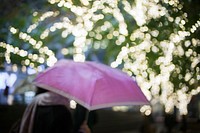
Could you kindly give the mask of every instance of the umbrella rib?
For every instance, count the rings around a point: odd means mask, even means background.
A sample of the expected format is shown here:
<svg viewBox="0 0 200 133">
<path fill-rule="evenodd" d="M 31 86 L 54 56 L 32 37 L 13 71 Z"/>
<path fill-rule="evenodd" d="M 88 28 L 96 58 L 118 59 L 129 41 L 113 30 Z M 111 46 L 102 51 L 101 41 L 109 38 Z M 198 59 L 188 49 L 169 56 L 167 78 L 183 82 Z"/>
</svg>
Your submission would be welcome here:
<svg viewBox="0 0 200 133">
<path fill-rule="evenodd" d="M 89 101 L 89 106 L 92 106 L 92 103 L 95 92 L 96 88 L 96 83 L 97 83 L 99 79 L 96 79 L 95 81 L 93 90 L 92 95 Z M 96 74 L 95 72 L 94 74 Z"/>
</svg>

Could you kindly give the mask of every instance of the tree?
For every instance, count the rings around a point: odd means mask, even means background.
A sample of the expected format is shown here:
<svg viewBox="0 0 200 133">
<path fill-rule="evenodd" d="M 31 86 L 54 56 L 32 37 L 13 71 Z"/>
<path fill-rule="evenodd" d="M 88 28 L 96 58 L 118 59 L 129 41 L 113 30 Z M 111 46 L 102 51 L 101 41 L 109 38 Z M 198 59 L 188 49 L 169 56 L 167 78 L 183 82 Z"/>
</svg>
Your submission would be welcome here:
<svg viewBox="0 0 200 133">
<path fill-rule="evenodd" d="M 198 36 L 200 23 L 199 16 L 200 12 L 198 6 L 200 1 L 188 1 L 184 0 L 180 1 L 174 1 L 168 0 L 160 1 L 154 0 L 142 1 L 138 0 L 132 1 L 127 0 L 119 1 L 111 1 L 107 0 L 97 1 L 77 0 L 71 1 L 57 0 L 39 1 L 19 0 L 17 5 L 13 5 L 7 10 L 3 10 L 4 19 L 0 23 L 2 26 L 1 31 L 0 55 L 1 64 L 5 63 L 10 64 L 16 64 L 21 67 L 31 67 L 37 69 L 40 65 L 51 66 L 59 59 L 64 58 L 70 58 L 76 61 L 95 60 L 121 69 L 126 72 L 131 76 L 135 76 L 138 83 L 150 101 L 160 101 L 165 107 L 165 111 L 169 113 L 175 105 L 179 108 L 182 114 L 187 114 L 186 107 L 190 97 L 200 91 L 199 86 L 199 49 L 200 41 Z M 4 0 L 2 5 L 7 6 L 8 2 Z M 195 8 L 188 6 L 195 4 Z M 8 13 L 12 8 L 12 12 Z M 196 14 L 190 12 L 198 12 Z"/>
</svg>

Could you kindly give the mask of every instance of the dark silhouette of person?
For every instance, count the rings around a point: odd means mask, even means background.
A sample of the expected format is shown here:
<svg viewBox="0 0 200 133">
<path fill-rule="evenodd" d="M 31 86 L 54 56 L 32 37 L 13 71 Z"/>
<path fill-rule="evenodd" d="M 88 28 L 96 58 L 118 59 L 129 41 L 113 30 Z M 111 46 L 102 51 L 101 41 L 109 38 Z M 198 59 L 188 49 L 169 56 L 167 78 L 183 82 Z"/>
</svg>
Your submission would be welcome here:
<svg viewBox="0 0 200 133">
<path fill-rule="evenodd" d="M 187 131 L 187 116 L 186 115 L 182 115 L 181 124 L 180 131 L 181 129 L 182 133 L 186 133 Z"/>
<path fill-rule="evenodd" d="M 94 126 L 97 122 L 97 115 L 96 111 L 90 111 L 90 112 L 84 107 L 79 104 L 78 103 L 74 112 L 74 133 L 78 133 L 79 131 L 80 126 L 83 122 L 84 121 L 86 120 L 87 121 L 87 125 L 88 125 L 91 131 L 93 131 L 93 128 Z"/>
<path fill-rule="evenodd" d="M 15 129 L 18 129 L 16 130 L 11 130 L 10 133 L 73 133 L 74 128 L 73 124 L 73 120 L 72 116 L 71 111 L 68 107 L 69 107 L 69 100 L 66 98 L 61 96 L 61 95 L 45 90 L 41 88 L 38 88 L 38 93 L 37 91 L 36 96 L 34 99 L 27 107 L 20 122 L 18 122 L 18 128 L 15 124 Z M 84 130 L 84 133 L 89 133 L 91 132 L 86 123 L 84 122 L 80 125 L 79 130 Z"/>
<path fill-rule="evenodd" d="M 176 117 L 172 114 L 165 114 L 165 118 L 164 123 L 167 129 L 167 133 L 172 133 L 172 131 L 176 124 Z"/>
<path fill-rule="evenodd" d="M 9 93 L 9 86 L 6 86 L 6 87 L 3 94 L 4 94 L 5 97 L 8 97 Z"/>
</svg>

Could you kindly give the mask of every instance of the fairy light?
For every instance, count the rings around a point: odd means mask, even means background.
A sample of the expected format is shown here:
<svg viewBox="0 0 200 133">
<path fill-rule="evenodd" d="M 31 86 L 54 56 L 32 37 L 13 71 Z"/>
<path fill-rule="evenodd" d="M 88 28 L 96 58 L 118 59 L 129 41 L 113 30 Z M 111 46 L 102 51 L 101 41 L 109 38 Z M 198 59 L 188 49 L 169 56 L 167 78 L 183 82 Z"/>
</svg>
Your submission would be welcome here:
<svg viewBox="0 0 200 133">
<path fill-rule="evenodd" d="M 16 28 L 12 27 L 11 26 L 10 31 L 12 34 L 16 34 L 18 31 Z"/>
<path fill-rule="evenodd" d="M 150 106 L 146 105 L 145 105 L 141 107 L 140 110 L 141 112 L 147 116 L 151 114 L 152 110 Z"/>
<path fill-rule="evenodd" d="M 112 107 L 112 110 L 118 112 L 118 111 L 123 112 L 128 112 L 129 108 L 130 107 L 124 106 L 116 106 Z"/>
<path fill-rule="evenodd" d="M 70 108 L 75 109 L 77 105 L 77 104 L 74 100 L 70 100 Z"/>
<path fill-rule="evenodd" d="M 49 58 L 47 58 L 46 63 L 47 61 L 47 66 L 52 66 L 57 62 L 57 58 L 53 56 L 49 56 Z"/>
</svg>

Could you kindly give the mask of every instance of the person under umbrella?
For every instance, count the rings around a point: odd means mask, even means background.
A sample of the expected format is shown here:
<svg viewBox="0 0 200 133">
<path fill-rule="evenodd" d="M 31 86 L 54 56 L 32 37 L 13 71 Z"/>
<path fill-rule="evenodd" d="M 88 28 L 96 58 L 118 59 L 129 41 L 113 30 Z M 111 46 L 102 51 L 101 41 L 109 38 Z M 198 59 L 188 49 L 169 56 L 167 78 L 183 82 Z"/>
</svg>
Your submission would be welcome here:
<svg viewBox="0 0 200 133">
<path fill-rule="evenodd" d="M 19 133 L 73 133 L 73 122 L 72 115 L 69 108 L 69 101 L 67 98 L 63 97 L 60 95 L 44 89 L 38 87 L 38 91 L 35 98 L 34 99 L 27 107 L 24 113 L 20 122 L 20 124 Z M 83 122 L 78 132 L 81 131 L 84 133 L 91 133 L 90 129 L 89 128 L 86 123 L 87 122 Z"/>
</svg>

